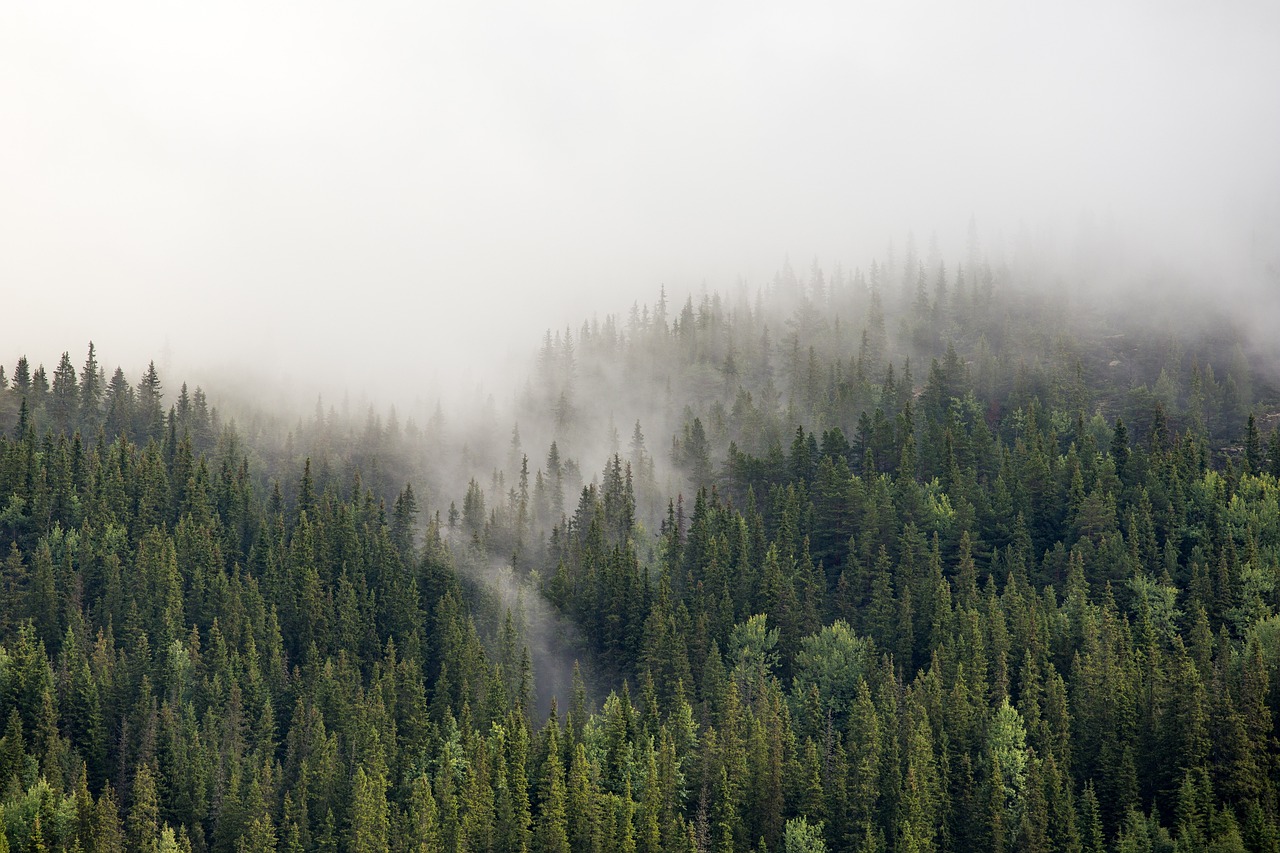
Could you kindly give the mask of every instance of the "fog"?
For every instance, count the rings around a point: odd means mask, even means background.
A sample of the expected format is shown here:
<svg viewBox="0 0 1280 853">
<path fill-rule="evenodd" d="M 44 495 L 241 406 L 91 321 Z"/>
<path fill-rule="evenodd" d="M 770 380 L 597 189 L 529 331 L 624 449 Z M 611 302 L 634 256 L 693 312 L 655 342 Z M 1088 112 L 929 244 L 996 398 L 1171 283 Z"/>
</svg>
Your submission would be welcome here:
<svg viewBox="0 0 1280 853">
<path fill-rule="evenodd" d="M 192 379 L 218 375 L 288 383 L 306 402 L 348 394 L 403 401 L 504 384 L 506 359 L 531 354 L 544 331 L 652 299 L 661 284 L 672 293 L 766 283 L 782 262 L 863 265 L 893 239 L 960 253 L 973 220 L 991 251 L 1030 236 L 1067 254 L 1107 246 L 1137 281 L 1157 270 L 1237 299 L 1276 290 L 1280 216 L 1280 9 L 1274 2 L 1075 4 L 697 4 L 249 3 L 45 2 L 0 5 L 0 278 L 4 293 L 0 361 L 10 366 L 21 352 L 48 365 L 92 339 L 133 377 L 150 356 Z"/>
<path fill-rule="evenodd" d="M 460 501 L 472 476 L 487 484 L 491 511 L 514 484 L 524 454 L 538 478 L 554 439 L 564 460 L 564 497 L 549 515 L 555 524 L 643 421 L 648 484 L 637 469 L 646 572 L 665 498 L 689 486 L 668 450 L 686 420 L 662 375 L 630 388 L 619 365 L 546 366 L 542 383 L 529 377 L 546 329 L 562 331 L 666 297 L 674 317 L 689 294 L 721 293 L 742 316 L 779 280 L 803 280 L 812 264 L 849 271 L 907 256 L 974 268 L 975 256 L 1042 276 L 1039 283 L 1172 325 L 1207 301 L 1253 332 L 1254 346 L 1280 362 L 1280 3 L 1257 2 L 899 3 L 490 3 L 76 2 L 0 3 L 0 365 L 11 368 L 22 353 L 51 371 L 65 349 L 78 366 L 91 339 L 108 373 L 118 363 L 135 382 L 149 358 L 157 360 L 171 401 L 181 380 L 200 385 L 287 471 L 306 412 L 338 411 L 335 439 L 357 444 L 363 411 L 392 406 L 423 437 L 414 460 L 368 477 L 392 495 L 417 474 L 423 520 Z M 567 694 L 581 639 L 525 576 L 459 543 L 458 573 L 493 596 L 496 614 L 512 609 L 534 662 L 539 707 Z M 582 382 L 576 433 L 567 435 L 553 412 L 572 375 Z M 587 668 L 594 688 L 611 679 Z"/>
</svg>

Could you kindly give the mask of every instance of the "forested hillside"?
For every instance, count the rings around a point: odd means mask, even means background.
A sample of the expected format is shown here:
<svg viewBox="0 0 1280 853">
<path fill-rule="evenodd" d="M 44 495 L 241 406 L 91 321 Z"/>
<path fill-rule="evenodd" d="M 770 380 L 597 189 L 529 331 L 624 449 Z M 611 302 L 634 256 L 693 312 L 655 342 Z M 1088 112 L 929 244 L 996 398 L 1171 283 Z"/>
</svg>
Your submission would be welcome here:
<svg viewBox="0 0 1280 853">
<path fill-rule="evenodd" d="M 783 269 L 763 291 L 700 295 L 546 333 L 516 399 L 479 415 L 439 412 L 423 425 L 380 414 L 235 415 L 199 390 L 168 390 L 152 364 L 135 384 L 119 368 L 109 379 L 92 346 L 80 369 L 65 353 L 51 375 L 23 358 L 0 376 L 0 822 L 0 851 L 821 851 L 1280 851 L 1280 441 L 1276 368 L 1234 324 L 1203 306 L 1103 305 L 1090 295 L 1026 284 L 1033 275 L 971 258 L 957 270 L 907 255 L 863 271 Z"/>
</svg>

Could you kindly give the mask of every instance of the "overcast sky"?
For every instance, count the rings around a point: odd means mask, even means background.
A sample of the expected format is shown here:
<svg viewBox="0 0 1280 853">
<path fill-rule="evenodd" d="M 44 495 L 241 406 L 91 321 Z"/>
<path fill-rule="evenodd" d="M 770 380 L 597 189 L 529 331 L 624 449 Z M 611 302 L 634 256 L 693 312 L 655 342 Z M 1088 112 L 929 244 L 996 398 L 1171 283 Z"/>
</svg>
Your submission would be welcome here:
<svg viewBox="0 0 1280 853">
<path fill-rule="evenodd" d="M 9 367 L 24 350 L 51 368 L 64 347 L 80 362 L 90 337 L 111 366 L 120 361 L 132 375 L 147 356 L 168 354 L 178 366 L 257 363 L 306 384 L 308 363 L 353 388 L 367 375 L 419 382 L 536 345 L 543 329 L 653 298 L 660 283 L 674 291 L 767 281 L 782 261 L 861 264 L 912 228 L 922 248 L 935 230 L 946 244 L 976 216 L 984 237 L 1093 215 L 1145 235 L 1163 235 L 1172 256 L 1275 247 L 1280 179 L 1280 2 L 865 3 L 275 2 L 0 2 L 0 359 Z"/>
</svg>

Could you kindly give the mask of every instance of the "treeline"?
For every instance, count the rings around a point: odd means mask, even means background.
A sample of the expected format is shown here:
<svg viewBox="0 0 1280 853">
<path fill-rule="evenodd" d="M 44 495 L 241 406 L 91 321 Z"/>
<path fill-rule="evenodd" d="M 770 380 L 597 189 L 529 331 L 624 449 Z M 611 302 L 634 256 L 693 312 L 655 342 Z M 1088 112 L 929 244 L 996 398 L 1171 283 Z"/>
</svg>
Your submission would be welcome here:
<svg viewBox="0 0 1280 853">
<path fill-rule="evenodd" d="M 1159 849 L 1163 839 L 1196 850 L 1235 839 L 1251 850 L 1274 849 L 1276 667 L 1280 664 L 1275 568 L 1280 557 L 1279 487 L 1274 473 L 1221 473 L 1205 468 L 1203 448 L 1190 439 L 1152 453 L 1117 443 L 1122 469 L 1109 448 L 1048 467 L 1039 491 L 1022 487 L 1042 459 L 1022 444 L 1008 455 L 993 482 L 980 484 L 973 468 L 957 466 L 952 486 L 877 473 L 852 475 L 842 455 L 819 451 L 812 462 L 806 437 L 800 434 L 762 502 L 749 482 L 742 510 L 716 493 L 701 491 L 688 518 L 672 510 L 655 585 L 615 536 L 604 498 L 587 505 L 569 524 L 547 594 L 573 615 L 601 654 L 632 663 L 643 709 L 668 723 L 690 703 L 704 742 L 692 802 L 724 814 L 720 849 L 776 844 L 790 815 L 821 821 L 831 849 L 1108 849 Z M 1059 535 L 1048 548 L 1037 548 L 1037 537 Z"/>
<path fill-rule="evenodd" d="M 166 430 L 172 443 L 176 434 L 188 433 L 195 449 L 209 451 L 221 429 L 216 410 L 211 409 L 202 388 L 189 393 L 185 382 L 167 412 L 164 407 L 164 388 L 153 360 L 135 385 L 128 380 L 122 368 L 117 366 L 109 379 L 98 359 L 95 347 L 91 341 L 84 364 L 77 373 L 68 351 L 63 353 L 50 379 L 42 363 L 33 368 L 25 355 L 18 359 L 9 377 L 0 365 L 0 428 L 22 432 L 29 424 L 38 436 L 49 430 L 67 434 L 80 433 L 84 441 L 91 441 L 100 429 L 110 440 L 121 435 L 139 443 L 165 438 Z"/>
<path fill-rule="evenodd" d="M 286 507 L 279 492 L 256 493 L 243 456 L 194 454 L 190 434 L 136 444 L 124 436 L 94 443 L 50 429 L 39 439 L 27 418 L 13 437 L 0 437 L 0 490 L 8 499 L 1 526 L 11 544 L 1 570 L 4 596 L 0 616 L 0 709 L 6 722 L 0 748 L 5 843 L 15 850 L 146 850 L 387 849 L 463 831 L 456 818 L 477 750 L 499 749 L 495 726 L 510 729 L 511 749 L 529 749 L 531 669 L 511 621 L 493 651 L 481 645 L 445 548 L 431 530 L 424 549 L 413 544 L 416 503 L 409 487 L 390 510 L 356 479 L 341 496 L 335 486 L 319 493 L 305 468 Z M 449 749 L 457 750 L 456 763 L 436 766 Z"/>
<path fill-rule="evenodd" d="M 1122 316 L 1101 318 L 983 269 L 975 286 L 943 269 L 887 296 L 881 270 L 826 281 L 816 266 L 807 283 L 788 280 L 756 304 L 707 296 L 668 319 L 665 304 L 544 339 L 542 399 L 563 412 L 575 398 L 605 399 L 609 382 L 682 410 L 669 454 L 692 500 L 673 499 L 662 523 L 645 520 L 626 452 L 613 456 L 550 538 L 538 575 L 546 596 L 579 625 L 598 658 L 627 672 L 637 705 L 669 724 L 688 702 L 703 738 L 685 808 L 698 849 L 775 848 L 794 817 L 819 825 L 830 849 L 1275 849 L 1276 589 L 1280 432 L 1261 426 L 1275 407 L 1274 376 L 1250 362 L 1243 340 L 1209 312 L 1186 327 Z M 726 730 L 755 741 L 757 752 L 721 751 Z M 785 322 L 775 308 L 779 299 L 793 303 Z"/>
<path fill-rule="evenodd" d="M 543 356 L 516 413 L 549 449 L 531 463 L 516 428 L 507 447 L 478 454 L 466 493 L 386 483 L 395 464 L 462 452 L 441 428 L 370 419 L 363 432 L 322 413 L 279 436 L 225 426 L 198 392 L 167 407 L 156 370 L 110 394 L 96 365 L 42 387 L 24 360 L 0 393 L 0 533 L 7 554 L 0 568 L 0 850 L 384 851 L 1243 850 L 1280 850 L 1276 715 L 1280 702 L 1280 434 L 1266 427 L 1275 392 L 1227 328 L 1176 329 L 1097 318 L 1017 287 L 1006 270 L 927 274 L 910 254 L 901 272 L 783 274 L 757 302 L 709 296 L 670 315 L 665 303 L 544 339 Z M 582 654 L 584 669 L 544 714 L 539 681 L 568 654 Z M 541 594 L 575 631 L 555 644 L 528 598 Z M 601 446 L 610 452 L 598 475 L 578 461 Z M 670 453 L 648 446 L 670 428 Z"/>
</svg>

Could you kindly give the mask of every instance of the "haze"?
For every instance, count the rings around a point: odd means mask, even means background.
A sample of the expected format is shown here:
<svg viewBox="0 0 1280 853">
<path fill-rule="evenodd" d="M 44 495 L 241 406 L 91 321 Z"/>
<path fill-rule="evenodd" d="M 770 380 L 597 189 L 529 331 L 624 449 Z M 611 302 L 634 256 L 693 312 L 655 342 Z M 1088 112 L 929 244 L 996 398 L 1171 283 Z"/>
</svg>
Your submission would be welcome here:
<svg viewBox="0 0 1280 853">
<path fill-rule="evenodd" d="M 912 230 L 923 252 L 935 233 L 944 251 L 961 248 L 971 217 L 990 246 L 1014 232 L 1050 233 L 1069 246 L 1079 222 L 1093 222 L 1139 258 L 1185 271 L 1200 287 L 1275 288 L 1280 175 L 1280 6 L 1272 2 L 1191 3 L 761 4 L 169 3 L 13 2 L 0 5 L 0 278 L 4 293 L 0 360 L 10 367 L 21 352 L 51 368 L 64 348 L 79 362 L 88 339 L 134 378 L 147 357 L 172 358 L 182 377 L 229 369 L 291 380 L 304 389 L 368 391 L 388 397 L 495 380 L 496 366 L 537 346 L 542 332 L 670 292 L 768 282 L 781 262 L 861 265 Z"/>
</svg>

